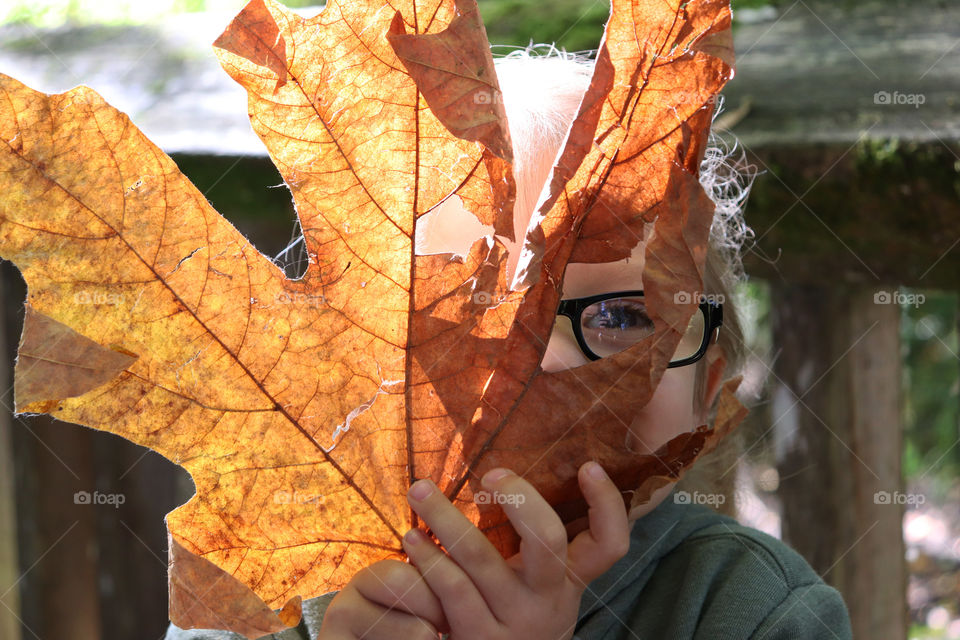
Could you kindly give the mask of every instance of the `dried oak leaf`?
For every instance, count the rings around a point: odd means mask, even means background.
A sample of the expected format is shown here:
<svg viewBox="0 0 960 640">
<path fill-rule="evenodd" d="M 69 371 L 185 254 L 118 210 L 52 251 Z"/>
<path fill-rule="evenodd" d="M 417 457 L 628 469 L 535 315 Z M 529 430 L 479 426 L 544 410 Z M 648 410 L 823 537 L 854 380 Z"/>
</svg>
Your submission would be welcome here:
<svg viewBox="0 0 960 640">
<path fill-rule="evenodd" d="M 48 96 L 0 75 L 0 255 L 18 265 L 28 285 L 27 311 L 15 381 L 17 412 L 47 412 L 67 421 L 113 432 L 158 452 L 189 471 L 197 489 L 191 500 L 167 515 L 170 549 L 170 619 L 180 627 L 230 629 L 252 638 L 293 625 L 300 618 L 300 600 L 342 587 L 359 569 L 378 559 L 402 556 L 401 535 L 417 522 L 404 497 L 413 480 L 429 475 L 506 555 L 517 551 L 517 538 L 499 507 L 472 500 L 479 479 L 490 467 L 507 466 L 525 475 L 570 521 L 586 512 L 576 486 L 576 469 L 589 458 L 600 461 L 634 504 L 677 477 L 737 423 L 745 412 L 734 396 L 737 379 L 724 385 L 717 423 L 673 440 L 652 457 L 626 451 L 627 426 L 654 391 L 695 305 L 675 302 L 674 291 L 701 291 L 703 264 L 713 206 L 697 180 L 715 95 L 733 73 L 728 2 L 614 0 L 592 79 L 525 238 L 518 285 L 506 283 L 507 242 L 513 242 L 514 193 L 509 133 L 487 40 L 474 0 L 331 1 L 317 17 L 305 20 L 269 0 L 252 0 L 214 44 L 221 64 L 248 91 L 251 122 L 293 194 L 311 263 L 303 277 L 292 281 L 218 214 L 168 157 L 88 87 Z M 648 231 L 643 278 L 655 335 L 616 355 L 570 370 L 545 374 L 539 365 L 554 320 L 564 268 L 570 262 L 612 262 L 627 256 Z M 416 254 L 418 219 L 454 198 L 496 234 L 477 239 L 466 256 Z"/>
</svg>

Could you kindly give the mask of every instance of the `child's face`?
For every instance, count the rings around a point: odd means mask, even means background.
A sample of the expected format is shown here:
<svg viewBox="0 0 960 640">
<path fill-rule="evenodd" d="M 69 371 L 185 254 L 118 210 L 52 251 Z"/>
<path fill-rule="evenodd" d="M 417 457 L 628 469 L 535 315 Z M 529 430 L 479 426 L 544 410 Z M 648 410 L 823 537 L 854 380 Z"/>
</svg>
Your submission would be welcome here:
<svg viewBox="0 0 960 640">
<path fill-rule="evenodd" d="M 687 365 L 666 370 L 649 403 L 642 408 L 629 426 L 626 446 L 640 454 L 650 454 L 675 436 L 693 429 L 704 422 L 704 416 L 695 415 L 693 408 L 697 365 Z M 645 243 L 641 239 L 630 258 L 611 263 L 573 263 L 566 267 L 562 284 L 562 298 L 574 298 L 615 291 L 642 289 Z M 464 253 L 478 236 L 487 231 L 481 228 L 473 215 L 454 201 L 448 201 L 449 205 L 435 218 L 427 232 L 420 229 L 417 244 L 419 253 L 437 253 L 449 251 Z M 578 346 L 569 319 L 558 315 L 541 364 L 543 370 L 550 371 L 572 368 L 589 362 Z M 653 493 L 650 502 L 630 510 L 630 519 L 639 518 L 653 509 L 668 495 L 673 485 L 668 485 Z M 705 384 L 705 406 L 709 406 L 719 387 L 719 380 Z M 517 238 L 522 238 L 529 215 L 517 211 Z M 520 244 L 512 246 L 507 275 L 509 281 L 516 261 Z M 704 358 L 706 366 L 719 355 L 720 348 L 711 343 Z M 549 164 L 536 179 L 545 180 Z"/>
<path fill-rule="evenodd" d="M 675 436 L 693 429 L 702 422 L 703 416 L 696 415 L 693 408 L 697 365 L 687 365 L 666 370 L 649 403 L 642 408 L 629 426 L 627 446 L 638 453 L 650 454 Z M 642 289 L 642 274 L 644 263 L 644 243 L 640 242 L 630 258 L 612 263 L 574 263 L 567 266 L 562 285 L 562 298 L 576 298 L 616 291 Z M 578 347 L 569 318 L 558 316 L 541 365 L 544 370 L 553 371 L 575 367 L 590 362 Z M 671 492 L 671 484 L 654 493 L 650 502 L 630 510 L 631 520 L 641 517 L 658 505 Z M 719 348 L 711 344 L 706 357 L 708 363 L 716 357 Z"/>
</svg>

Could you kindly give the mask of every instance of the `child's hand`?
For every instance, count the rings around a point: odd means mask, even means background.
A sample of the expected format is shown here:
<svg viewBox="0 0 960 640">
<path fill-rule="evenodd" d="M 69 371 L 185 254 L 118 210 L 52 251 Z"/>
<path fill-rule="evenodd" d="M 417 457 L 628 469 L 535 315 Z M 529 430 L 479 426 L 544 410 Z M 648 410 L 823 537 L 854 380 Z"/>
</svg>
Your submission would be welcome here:
<svg viewBox="0 0 960 640">
<path fill-rule="evenodd" d="M 424 582 L 416 568 L 409 564 L 396 560 L 381 560 L 359 571 L 350 581 L 330 602 L 324 614 L 321 629 L 317 640 L 397 640 L 436 640 L 438 633 L 448 629 L 440 603 Z"/>
<path fill-rule="evenodd" d="M 573 634 L 582 593 L 588 583 L 605 572 L 629 550 L 629 528 L 626 511 L 620 492 L 596 463 L 586 463 L 579 469 L 579 484 L 589 506 L 589 529 L 581 532 L 568 546 L 566 530 L 559 516 L 529 483 L 506 469 L 496 469 L 486 474 L 481 482 L 488 491 L 508 498 L 499 502 L 521 538 L 520 552 L 506 562 L 484 535 L 428 480 L 417 481 L 408 492 L 408 502 L 437 536 L 449 555 L 415 528 L 404 537 L 404 549 L 440 602 L 453 640 L 531 639 L 568 640 Z"/>
</svg>

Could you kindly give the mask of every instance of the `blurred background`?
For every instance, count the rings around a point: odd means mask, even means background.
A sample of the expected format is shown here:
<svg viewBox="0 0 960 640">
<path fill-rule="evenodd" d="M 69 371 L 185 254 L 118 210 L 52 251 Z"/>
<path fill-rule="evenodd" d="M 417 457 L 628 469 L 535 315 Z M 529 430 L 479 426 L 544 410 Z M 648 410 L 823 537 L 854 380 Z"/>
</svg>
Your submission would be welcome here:
<svg viewBox="0 0 960 640">
<path fill-rule="evenodd" d="M 745 216 L 754 233 L 743 260 L 750 280 L 736 291 L 749 357 L 744 387 L 752 412 L 740 431 L 742 454 L 724 473 L 731 498 L 722 508 L 745 522 L 786 540 L 845 595 L 857 638 L 960 638 L 960 352 L 957 311 L 960 263 L 960 5 L 945 1 L 733 0 L 737 74 L 724 91 L 724 109 L 713 128 L 757 170 Z M 12 369 L 22 324 L 24 283 L 11 263 L 0 262 L 0 390 L 0 640 L 162 638 L 167 625 L 165 514 L 187 500 L 194 490 L 187 474 L 158 455 L 110 434 L 37 416 L 12 416 Z M 218 66 L 210 45 L 244 4 L 233 0 L 155 0 L 151 2 L 80 0 L 7 0 L 0 9 L 0 71 L 48 93 L 86 83 L 123 111 L 171 156 L 207 198 L 259 248 L 296 276 L 303 256 L 283 249 L 298 236 L 289 194 L 246 120 L 246 95 Z M 578 51 L 597 48 L 609 7 L 605 0 L 479 0 L 495 54 L 535 41 Z M 119 496 L 110 504 L 85 504 L 83 492 Z M 290 0 L 287 4 L 310 16 L 320 9 Z"/>
</svg>

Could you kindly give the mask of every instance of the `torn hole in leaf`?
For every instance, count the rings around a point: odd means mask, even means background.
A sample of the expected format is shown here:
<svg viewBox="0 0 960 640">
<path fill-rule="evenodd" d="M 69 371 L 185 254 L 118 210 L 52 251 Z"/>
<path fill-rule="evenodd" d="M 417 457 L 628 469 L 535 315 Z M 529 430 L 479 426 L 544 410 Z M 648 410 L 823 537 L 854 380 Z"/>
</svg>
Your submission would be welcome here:
<svg viewBox="0 0 960 640">
<path fill-rule="evenodd" d="M 451 253 L 461 257 L 467 255 L 476 240 L 485 236 L 494 236 L 494 226 L 482 224 L 475 215 L 466 209 L 461 198 L 454 193 L 418 219 L 415 235 L 415 251 L 417 255 L 429 255 Z"/>
</svg>

